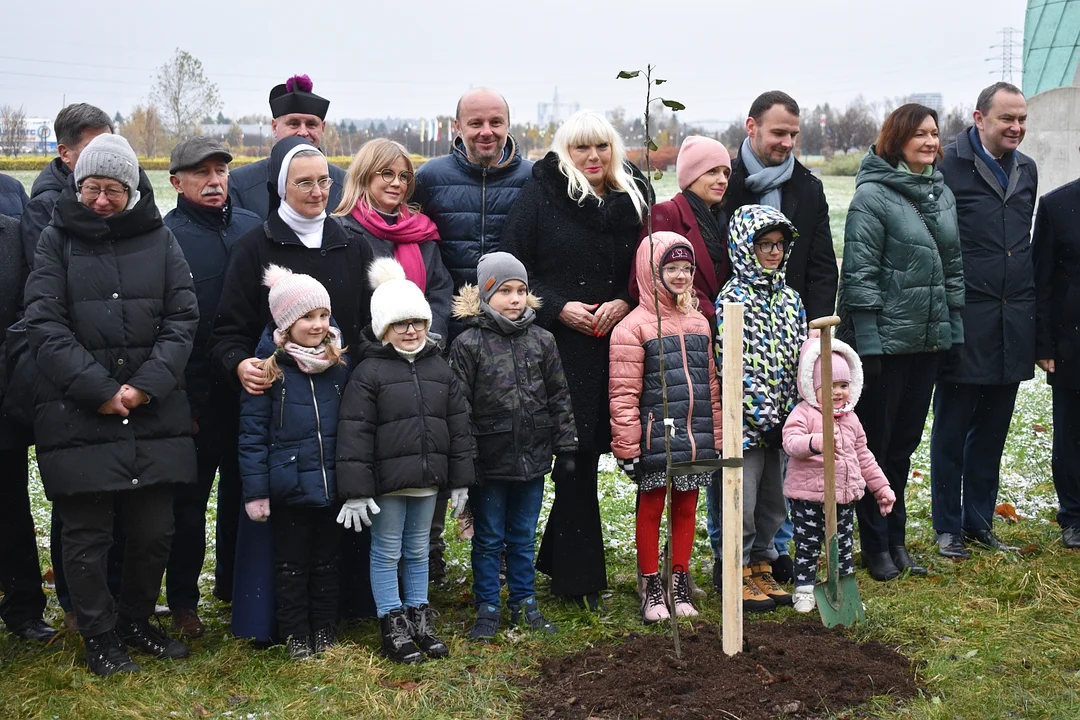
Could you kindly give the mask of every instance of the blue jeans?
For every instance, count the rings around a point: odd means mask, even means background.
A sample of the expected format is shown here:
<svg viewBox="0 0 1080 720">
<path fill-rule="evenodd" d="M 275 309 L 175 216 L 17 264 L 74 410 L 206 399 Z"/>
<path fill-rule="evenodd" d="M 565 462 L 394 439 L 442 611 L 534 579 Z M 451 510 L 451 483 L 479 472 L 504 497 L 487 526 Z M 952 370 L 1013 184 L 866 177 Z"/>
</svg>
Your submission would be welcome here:
<svg viewBox="0 0 1080 720">
<path fill-rule="evenodd" d="M 470 498 L 474 516 L 474 536 L 472 540 L 473 592 L 476 604 L 500 605 L 500 586 L 499 579 L 500 555 L 505 547 L 508 602 L 513 606 L 534 595 L 535 570 L 534 565 L 535 538 L 544 490 L 544 478 L 523 482 L 486 481 L 483 485 L 472 490 Z"/>
<path fill-rule="evenodd" d="M 401 495 L 381 496 L 375 499 L 382 512 L 372 515 L 370 565 L 370 578 L 378 616 L 383 617 L 403 605 L 399 592 L 398 565 L 402 558 L 402 585 L 404 592 L 404 606 L 414 608 L 428 602 L 428 553 L 429 537 L 437 496 L 433 494 L 425 497 L 414 497 Z"/>
</svg>

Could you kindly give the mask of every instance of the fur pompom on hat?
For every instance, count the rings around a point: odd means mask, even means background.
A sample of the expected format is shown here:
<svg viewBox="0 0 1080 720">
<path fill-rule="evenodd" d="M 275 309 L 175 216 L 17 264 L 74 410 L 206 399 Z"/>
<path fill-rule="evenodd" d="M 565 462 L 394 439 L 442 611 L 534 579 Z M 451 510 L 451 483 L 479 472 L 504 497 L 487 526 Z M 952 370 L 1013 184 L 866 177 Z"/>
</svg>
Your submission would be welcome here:
<svg viewBox="0 0 1080 720">
<path fill-rule="evenodd" d="M 286 331 L 300 318 L 312 311 L 321 308 L 332 311 L 329 293 L 319 281 L 309 275 L 294 273 L 290 269 L 271 264 L 264 270 L 263 283 L 269 290 L 269 304 L 272 317 L 278 329 Z"/>
<path fill-rule="evenodd" d="M 680 190 L 685 190 L 706 172 L 718 166 L 731 167 L 730 154 L 724 145 L 715 139 L 702 136 L 691 135 L 685 138 L 680 148 L 676 162 L 676 176 Z"/>
<path fill-rule="evenodd" d="M 385 257 L 374 260 L 368 272 L 368 278 L 373 291 L 370 303 L 373 334 L 380 340 L 384 339 L 388 328 L 394 323 L 414 319 L 424 319 L 429 327 L 432 319 L 431 309 L 422 292 L 416 284 L 406 279 L 404 268 L 394 258 Z"/>
</svg>

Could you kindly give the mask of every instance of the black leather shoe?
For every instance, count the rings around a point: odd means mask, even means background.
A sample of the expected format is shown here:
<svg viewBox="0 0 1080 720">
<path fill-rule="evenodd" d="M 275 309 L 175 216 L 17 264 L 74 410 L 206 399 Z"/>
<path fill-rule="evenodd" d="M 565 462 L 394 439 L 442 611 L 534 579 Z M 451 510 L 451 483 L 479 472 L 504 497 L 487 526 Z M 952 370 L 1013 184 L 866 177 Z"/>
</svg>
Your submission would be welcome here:
<svg viewBox="0 0 1080 720">
<path fill-rule="evenodd" d="M 1062 529 L 1062 539 L 1064 547 L 1071 549 L 1080 549 L 1080 527 L 1067 527 Z"/>
<path fill-rule="evenodd" d="M 870 572 L 872 578 L 878 581 L 888 581 L 894 579 L 900 575 L 900 571 L 893 562 L 892 558 L 888 552 L 874 553 L 862 552 L 862 559 L 863 564 Z"/>
<path fill-rule="evenodd" d="M 47 643 L 57 635 L 57 631 L 40 619 L 31 619 L 15 626 L 10 629 L 13 634 L 22 640 L 27 641 L 32 640 Z"/>
<path fill-rule="evenodd" d="M 965 540 L 971 542 L 975 542 L 988 549 L 1001 552 L 1015 552 L 1019 550 L 1019 547 L 1009 545 L 997 538 L 991 530 L 982 530 L 974 531 L 964 530 L 964 536 Z"/>
<path fill-rule="evenodd" d="M 782 553 L 776 560 L 771 563 L 772 573 L 773 579 L 780 583 L 788 584 L 794 581 L 794 571 L 792 558 L 788 555 Z"/>
<path fill-rule="evenodd" d="M 937 533 L 936 540 L 938 548 L 938 554 L 944 557 L 956 560 L 965 560 L 970 558 L 970 554 L 966 547 L 963 539 L 960 534 L 947 532 Z"/>
<path fill-rule="evenodd" d="M 902 573 L 906 570 L 913 576 L 926 576 L 928 573 L 925 568 L 917 564 L 912 560 L 905 547 L 901 546 L 892 546 L 889 550 L 890 555 L 897 569 Z"/>
</svg>

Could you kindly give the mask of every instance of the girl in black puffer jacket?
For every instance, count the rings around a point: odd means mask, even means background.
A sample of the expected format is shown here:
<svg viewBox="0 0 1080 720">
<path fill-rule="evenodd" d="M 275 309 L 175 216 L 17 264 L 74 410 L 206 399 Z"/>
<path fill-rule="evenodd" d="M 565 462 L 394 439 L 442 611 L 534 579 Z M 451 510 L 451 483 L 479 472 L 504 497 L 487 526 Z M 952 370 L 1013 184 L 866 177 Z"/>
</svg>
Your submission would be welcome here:
<svg viewBox="0 0 1080 720">
<path fill-rule="evenodd" d="M 472 443 L 466 405 L 456 377 L 427 334 L 433 313 L 418 286 L 407 280 L 402 266 L 389 257 L 374 261 L 369 274 L 374 291 L 371 298 L 372 322 L 368 339 L 372 341 L 347 387 L 341 408 L 338 453 L 338 489 L 345 502 L 338 521 L 360 532 L 364 524 L 371 527 L 371 583 L 382 627 L 382 650 L 391 660 L 408 663 L 449 654 L 446 646 L 431 633 L 432 614 L 427 604 L 429 536 L 438 490 L 450 489 L 455 518 L 467 501 L 467 486 L 473 483 Z M 403 555 L 404 608 L 398 589 L 398 564 Z"/>
<path fill-rule="evenodd" d="M 239 461 L 247 516 L 256 523 L 270 519 L 270 535 L 273 540 L 275 613 L 280 636 L 287 639 L 289 655 L 300 660 L 332 647 L 338 600 L 337 556 L 340 537 L 332 507 L 337 504 L 334 469 L 337 414 L 348 371 L 339 329 L 331 324 L 329 293 L 315 278 L 271 264 L 265 271 L 264 284 L 269 287 L 269 305 L 274 321 L 267 329 L 255 353 L 273 386 L 257 395 L 242 391 L 240 416 Z"/>
</svg>

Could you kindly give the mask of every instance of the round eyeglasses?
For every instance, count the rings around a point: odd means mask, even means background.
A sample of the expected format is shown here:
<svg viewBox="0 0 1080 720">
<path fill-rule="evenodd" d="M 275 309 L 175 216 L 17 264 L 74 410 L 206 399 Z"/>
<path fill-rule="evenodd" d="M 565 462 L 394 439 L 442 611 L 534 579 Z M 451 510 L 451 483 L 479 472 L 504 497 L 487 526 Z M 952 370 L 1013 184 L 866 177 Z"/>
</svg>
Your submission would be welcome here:
<svg viewBox="0 0 1080 720">
<path fill-rule="evenodd" d="M 414 173 L 407 171 L 403 171 L 399 173 L 395 173 L 395 171 L 389 168 L 386 168 L 377 173 L 383 180 L 387 184 L 391 184 L 396 177 L 402 184 L 407 185 L 411 184 L 414 178 Z"/>
<path fill-rule="evenodd" d="M 310 194 L 314 189 L 316 185 L 322 190 L 326 191 L 333 185 L 333 178 L 329 177 L 325 177 L 315 181 L 311 180 L 307 180 L 299 182 L 292 182 L 291 184 L 304 194 Z"/>
</svg>

